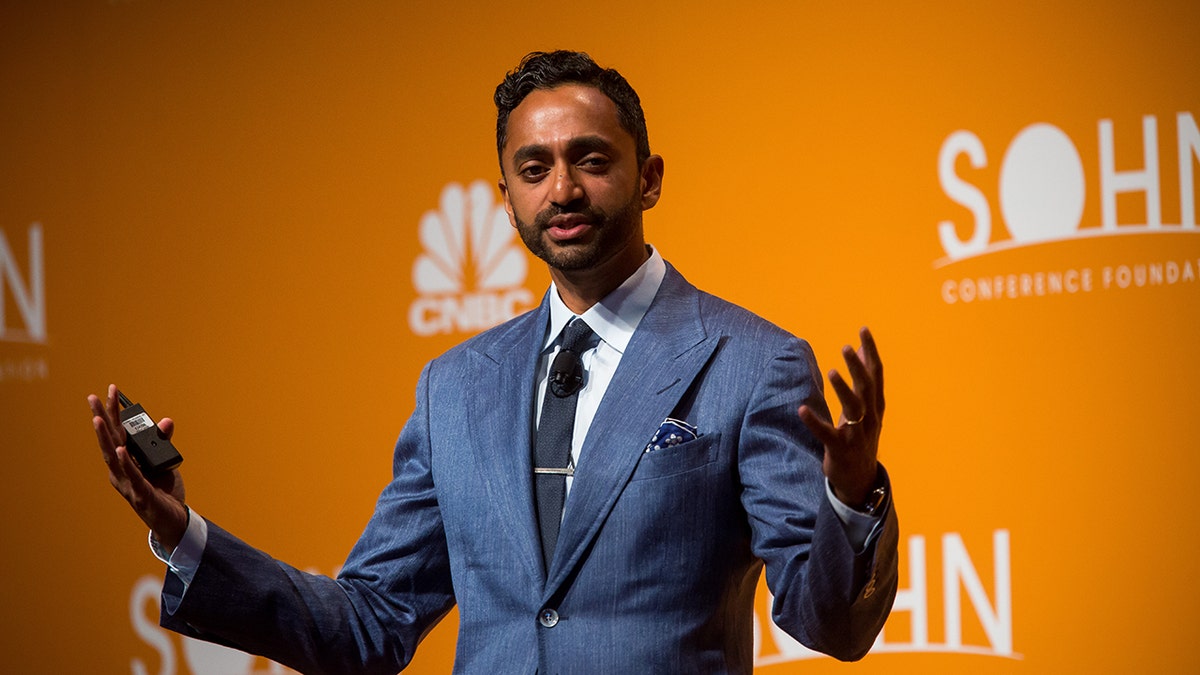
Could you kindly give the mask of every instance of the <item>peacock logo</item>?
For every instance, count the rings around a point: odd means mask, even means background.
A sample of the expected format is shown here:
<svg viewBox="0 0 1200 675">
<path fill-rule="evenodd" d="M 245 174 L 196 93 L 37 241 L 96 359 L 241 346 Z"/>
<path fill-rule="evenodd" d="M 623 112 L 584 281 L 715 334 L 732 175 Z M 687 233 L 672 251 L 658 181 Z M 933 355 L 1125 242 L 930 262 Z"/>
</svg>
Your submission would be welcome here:
<svg viewBox="0 0 1200 675">
<path fill-rule="evenodd" d="M 425 212 L 418 225 L 418 237 L 424 249 L 413 264 L 412 283 L 420 295 L 409 308 L 409 324 L 415 335 L 426 336 L 459 332 L 477 332 L 501 323 L 530 308 L 534 301 L 533 294 L 523 286 L 528 270 L 528 260 L 503 207 L 497 203 L 493 189 L 484 181 L 476 180 L 465 188 L 456 182 L 443 187 L 438 209 Z"/>
</svg>

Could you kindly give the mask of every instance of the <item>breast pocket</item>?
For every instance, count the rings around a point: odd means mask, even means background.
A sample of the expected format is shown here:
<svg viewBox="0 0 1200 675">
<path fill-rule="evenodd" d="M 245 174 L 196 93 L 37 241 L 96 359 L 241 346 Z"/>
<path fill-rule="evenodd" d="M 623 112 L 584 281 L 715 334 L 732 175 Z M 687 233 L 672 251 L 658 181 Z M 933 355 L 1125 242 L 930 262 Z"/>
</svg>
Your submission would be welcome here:
<svg viewBox="0 0 1200 675">
<path fill-rule="evenodd" d="M 720 433 L 699 436 L 691 441 L 658 450 L 643 453 L 631 478 L 632 482 L 678 475 L 708 465 L 716 460 L 719 447 Z"/>
</svg>

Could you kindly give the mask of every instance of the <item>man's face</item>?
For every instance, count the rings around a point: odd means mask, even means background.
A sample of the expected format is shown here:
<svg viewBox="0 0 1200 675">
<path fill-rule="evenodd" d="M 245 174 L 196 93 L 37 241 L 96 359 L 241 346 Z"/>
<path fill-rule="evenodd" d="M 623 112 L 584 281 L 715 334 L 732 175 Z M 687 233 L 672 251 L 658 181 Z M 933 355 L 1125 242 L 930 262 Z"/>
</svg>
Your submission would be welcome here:
<svg viewBox="0 0 1200 675">
<path fill-rule="evenodd" d="M 556 271 L 591 270 L 611 261 L 641 261 L 645 258 L 641 211 L 656 204 L 662 163 L 657 157 L 650 163 L 659 167 L 657 175 L 651 171 L 650 186 L 637 162 L 634 138 L 619 125 L 615 103 L 597 89 L 581 85 L 565 85 L 549 90 L 534 90 L 511 112 L 507 125 L 508 134 L 502 157 L 503 173 L 500 185 L 509 217 L 528 249 Z"/>
</svg>

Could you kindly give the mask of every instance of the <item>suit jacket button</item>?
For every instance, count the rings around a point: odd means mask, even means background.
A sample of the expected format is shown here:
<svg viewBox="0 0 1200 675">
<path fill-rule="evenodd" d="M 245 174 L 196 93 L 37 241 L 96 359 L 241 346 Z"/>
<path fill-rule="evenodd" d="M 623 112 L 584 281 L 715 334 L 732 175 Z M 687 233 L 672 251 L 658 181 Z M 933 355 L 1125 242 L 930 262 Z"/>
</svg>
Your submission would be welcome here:
<svg viewBox="0 0 1200 675">
<path fill-rule="evenodd" d="M 539 623 L 546 628 L 552 628 L 558 623 L 559 617 L 557 613 L 554 609 L 546 608 L 539 613 Z"/>
</svg>

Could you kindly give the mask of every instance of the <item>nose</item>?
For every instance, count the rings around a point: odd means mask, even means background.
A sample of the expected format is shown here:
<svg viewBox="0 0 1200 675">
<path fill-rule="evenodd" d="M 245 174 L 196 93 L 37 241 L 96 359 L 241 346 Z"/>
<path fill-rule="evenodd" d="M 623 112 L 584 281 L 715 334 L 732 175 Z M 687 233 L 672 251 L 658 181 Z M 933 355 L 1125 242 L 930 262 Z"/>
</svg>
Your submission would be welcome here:
<svg viewBox="0 0 1200 675">
<path fill-rule="evenodd" d="M 569 164 L 553 168 L 555 173 L 551 187 L 550 201 L 556 206 L 564 208 L 583 199 L 584 194 L 581 186 L 576 179 L 573 169 Z"/>
</svg>

